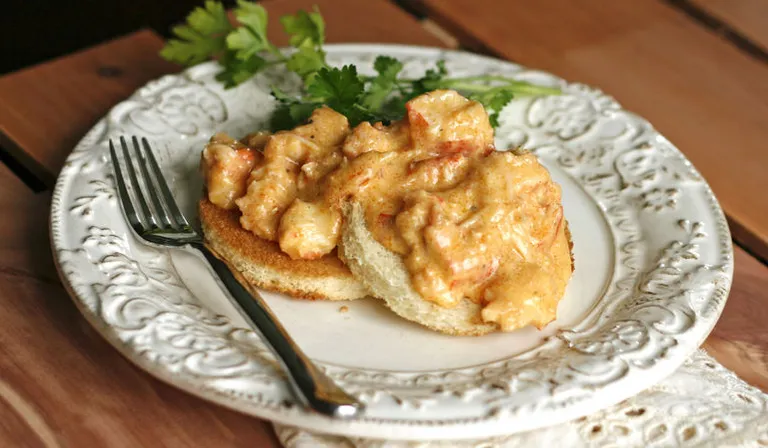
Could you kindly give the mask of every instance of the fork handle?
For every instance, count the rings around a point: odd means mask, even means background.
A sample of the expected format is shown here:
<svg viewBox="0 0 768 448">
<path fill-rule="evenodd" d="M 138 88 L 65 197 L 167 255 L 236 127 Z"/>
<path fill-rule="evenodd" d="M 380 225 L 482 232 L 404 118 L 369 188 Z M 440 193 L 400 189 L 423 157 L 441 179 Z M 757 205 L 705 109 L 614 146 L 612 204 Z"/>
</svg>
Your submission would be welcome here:
<svg viewBox="0 0 768 448">
<path fill-rule="evenodd" d="M 231 268 L 204 244 L 193 244 L 192 246 L 203 254 L 243 313 L 264 338 L 283 366 L 295 391 L 303 403 L 321 414 L 337 417 L 353 417 L 363 410 L 364 405 L 345 392 L 313 364 L 293 340 L 256 290 L 249 290 L 243 285 L 249 285 L 242 278 L 238 271 Z"/>
</svg>

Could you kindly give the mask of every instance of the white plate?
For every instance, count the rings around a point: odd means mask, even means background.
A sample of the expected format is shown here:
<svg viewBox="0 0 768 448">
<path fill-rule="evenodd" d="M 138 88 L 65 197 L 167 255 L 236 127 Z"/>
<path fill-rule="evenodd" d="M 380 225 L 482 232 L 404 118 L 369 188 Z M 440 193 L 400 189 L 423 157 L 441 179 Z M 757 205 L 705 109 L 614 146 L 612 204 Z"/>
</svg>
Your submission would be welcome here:
<svg viewBox="0 0 768 448">
<path fill-rule="evenodd" d="M 479 438 L 532 429 L 585 415 L 629 397 L 672 373 L 704 340 L 724 307 L 732 276 L 732 249 L 726 220 L 709 187 L 680 152 L 644 120 L 622 109 L 613 99 L 590 87 L 567 83 L 555 76 L 490 58 L 465 53 L 413 47 L 370 45 L 327 46 L 331 64 L 355 63 L 363 72 L 370 72 L 374 56 L 387 53 L 404 61 L 406 75 L 417 76 L 443 57 L 452 76 L 501 73 L 542 84 L 562 86 L 565 95 L 515 101 L 504 110 L 497 133 L 498 148 L 520 145 L 535 151 L 563 187 L 564 207 L 573 235 L 576 271 L 558 311 L 558 320 L 540 332 L 530 328 L 513 333 L 471 338 L 442 336 L 398 318 L 371 299 L 346 304 L 349 312 L 339 312 L 341 304 L 303 301 L 265 292 L 264 296 L 296 340 L 337 382 L 369 404 L 365 416 L 354 420 L 334 420 L 307 412 L 298 407 L 258 336 L 251 332 L 220 290 L 204 263 L 189 254 L 156 250 L 142 245 L 129 231 L 118 206 L 106 154 L 108 138 L 135 134 L 150 138 L 181 202 L 191 215 L 201 186 L 196 166 L 203 143 L 214 131 L 225 130 L 237 135 L 263 127 L 272 107 L 267 86 L 279 82 L 286 90 L 297 84 L 276 70 L 227 92 L 212 79 L 217 66 L 208 63 L 153 81 L 115 108 L 83 138 L 68 159 L 57 182 L 52 205 L 52 239 L 60 272 L 78 307 L 92 324 L 127 357 L 153 375 L 194 394 L 247 413 L 320 432 L 377 438 L 422 439 Z"/>
</svg>

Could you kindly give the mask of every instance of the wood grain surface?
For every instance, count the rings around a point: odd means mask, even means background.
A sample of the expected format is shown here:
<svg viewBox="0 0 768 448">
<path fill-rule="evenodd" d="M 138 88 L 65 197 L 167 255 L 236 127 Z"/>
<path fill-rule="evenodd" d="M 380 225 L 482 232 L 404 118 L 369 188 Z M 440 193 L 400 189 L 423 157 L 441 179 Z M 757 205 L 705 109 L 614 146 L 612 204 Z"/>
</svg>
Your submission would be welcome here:
<svg viewBox="0 0 768 448">
<path fill-rule="evenodd" d="M 0 447 L 47 446 L 95 447 L 178 446 L 242 446 L 279 447 L 268 423 L 208 403 L 158 381 L 133 366 L 91 328 L 77 310 L 56 276 L 48 243 L 48 193 L 35 195 L 4 166 L 0 166 L 0 323 Z"/>
<path fill-rule="evenodd" d="M 300 10 L 311 10 L 316 4 L 326 22 L 326 39 L 328 43 L 388 43 L 446 47 L 444 39 L 390 1 L 382 0 L 267 0 L 262 3 L 273 19 L 285 14 L 293 14 Z M 279 46 L 288 46 L 288 40 L 277 20 L 272 20 L 268 33 L 269 38 Z"/>
<path fill-rule="evenodd" d="M 765 119 L 768 114 L 768 65 L 757 60 L 694 21 L 683 12 L 660 1 L 540 0 L 533 2 L 522 0 L 418 0 L 414 4 L 466 44 L 531 67 L 545 69 L 571 80 L 596 86 L 615 97 L 627 108 L 645 117 L 684 152 L 709 182 L 734 225 L 733 232 L 737 240 L 750 238 L 760 246 L 750 248 L 768 259 L 768 195 L 744 193 L 768 191 L 768 151 L 764 150 L 768 135 Z"/>
<path fill-rule="evenodd" d="M 755 240 L 749 250 L 762 251 L 768 225 L 768 197 L 760 193 L 767 186 L 765 144 L 768 133 L 768 87 L 765 67 L 675 9 L 657 0 L 619 2 L 554 0 L 497 2 L 490 0 L 420 0 L 417 6 L 429 17 L 420 21 L 386 0 L 270 0 L 263 3 L 274 17 L 318 4 L 328 24 L 328 42 L 386 42 L 455 47 L 456 42 L 602 87 L 628 106 L 649 118 L 690 156 L 713 185 L 737 229 Z M 155 380 L 124 359 L 89 327 L 61 286 L 54 268 L 47 238 L 49 193 L 34 194 L 0 163 L 0 447 L 10 446 L 179 446 L 279 446 L 268 423 L 218 407 Z M 162 42 L 152 32 L 144 31 L 0 79 L 0 142 L 18 160 L 50 184 L 70 149 L 95 121 L 147 80 L 178 69 L 156 57 Z M 737 247 L 733 288 L 721 320 L 704 346 L 720 361 L 750 383 L 768 389 L 768 267 Z M 762 42 L 761 0 L 693 0 L 698 6 L 738 27 L 757 42 Z M 286 37 L 274 26 L 269 35 L 282 45 Z"/>
<path fill-rule="evenodd" d="M 176 66 L 158 58 L 157 53 L 162 46 L 162 40 L 151 31 L 141 31 L 87 50 L 5 76 L 0 78 L 0 131 L 5 137 L 2 145 L 14 156 L 50 187 L 66 156 L 85 133 L 118 102 L 124 99 L 145 83 L 164 74 L 179 70 Z"/>
<path fill-rule="evenodd" d="M 16 278 L 36 278 L 49 283 L 59 283 L 50 252 L 47 226 L 50 198 L 49 194 L 35 194 L 25 185 L 4 165 L 0 163 L 0 275 Z M 2 287 L 0 287 L 0 297 L 5 297 Z"/>
<path fill-rule="evenodd" d="M 692 4 L 700 8 L 726 24 L 732 29 L 753 42 L 765 51 L 768 51 L 768 18 L 768 1 L 762 0 L 689 0 Z"/>
</svg>

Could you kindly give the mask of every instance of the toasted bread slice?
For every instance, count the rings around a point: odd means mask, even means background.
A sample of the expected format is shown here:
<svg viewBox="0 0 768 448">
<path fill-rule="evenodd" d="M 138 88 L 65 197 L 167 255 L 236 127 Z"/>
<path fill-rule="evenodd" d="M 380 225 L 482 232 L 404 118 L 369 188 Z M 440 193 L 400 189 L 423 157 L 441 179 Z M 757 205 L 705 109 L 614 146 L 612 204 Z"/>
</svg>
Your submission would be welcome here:
<svg viewBox="0 0 768 448">
<path fill-rule="evenodd" d="M 238 211 L 225 210 L 212 204 L 206 197 L 199 202 L 199 215 L 207 245 L 237 271 L 252 286 L 287 294 L 296 297 L 311 299 L 336 300 L 350 300 L 362 298 L 368 295 L 367 289 L 353 275 L 337 256 L 335 252 L 316 260 L 294 260 L 281 251 L 277 243 L 263 240 L 240 226 Z"/>
<path fill-rule="evenodd" d="M 485 323 L 481 316 L 482 306 L 464 298 L 457 307 L 445 308 L 424 299 L 412 287 L 409 273 L 401 257 L 387 249 L 376 240 L 366 226 L 363 207 L 356 203 L 345 205 L 343 228 L 339 254 L 356 277 L 362 281 L 373 295 L 382 299 L 391 310 L 403 318 L 416 322 L 433 330 L 451 335 L 478 336 L 499 330 L 497 323 Z M 570 235 L 566 226 L 566 236 L 570 242 Z"/>
</svg>

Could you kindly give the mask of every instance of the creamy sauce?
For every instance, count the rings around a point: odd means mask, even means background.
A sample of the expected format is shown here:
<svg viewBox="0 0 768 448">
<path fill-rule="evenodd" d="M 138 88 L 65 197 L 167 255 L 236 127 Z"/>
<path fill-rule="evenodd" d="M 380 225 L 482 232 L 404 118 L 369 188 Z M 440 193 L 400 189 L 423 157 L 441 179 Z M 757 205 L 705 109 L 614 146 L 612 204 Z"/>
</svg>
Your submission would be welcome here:
<svg viewBox="0 0 768 448">
<path fill-rule="evenodd" d="M 483 106 L 452 91 L 435 91 L 416 98 L 407 103 L 407 118 L 391 125 L 363 123 L 351 131 L 345 117 L 325 107 L 314 112 L 310 124 L 260 140 L 264 156 L 255 157 L 246 181 L 234 156 L 216 165 L 209 165 L 207 179 L 216 179 L 222 171 L 237 179 L 231 192 L 208 181 L 209 192 L 228 199 L 219 202 L 229 206 L 234 202 L 242 213 L 241 224 L 261 238 L 278 241 L 282 250 L 294 258 L 314 259 L 333 251 L 340 238 L 342 204 L 355 200 L 364 207 L 367 226 L 377 241 L 403 257 L 414 287 L 423 298 L 444 307 L 454 307 L 464 298 L 483 304 L 482 320 L 498 323 L 504 331 L 532 324 L 540 328 L 555 318 L 556 308 L 572 272 L 570 250 L 562 208 L 560 189 L 532 154 L 494 151 L 493 131 Z M 212 141 L 206 152 L 218 154 L 214 149 L 222 143 Z M 229 144 L 234 152 L 244 150 Z"/>
</svg>

